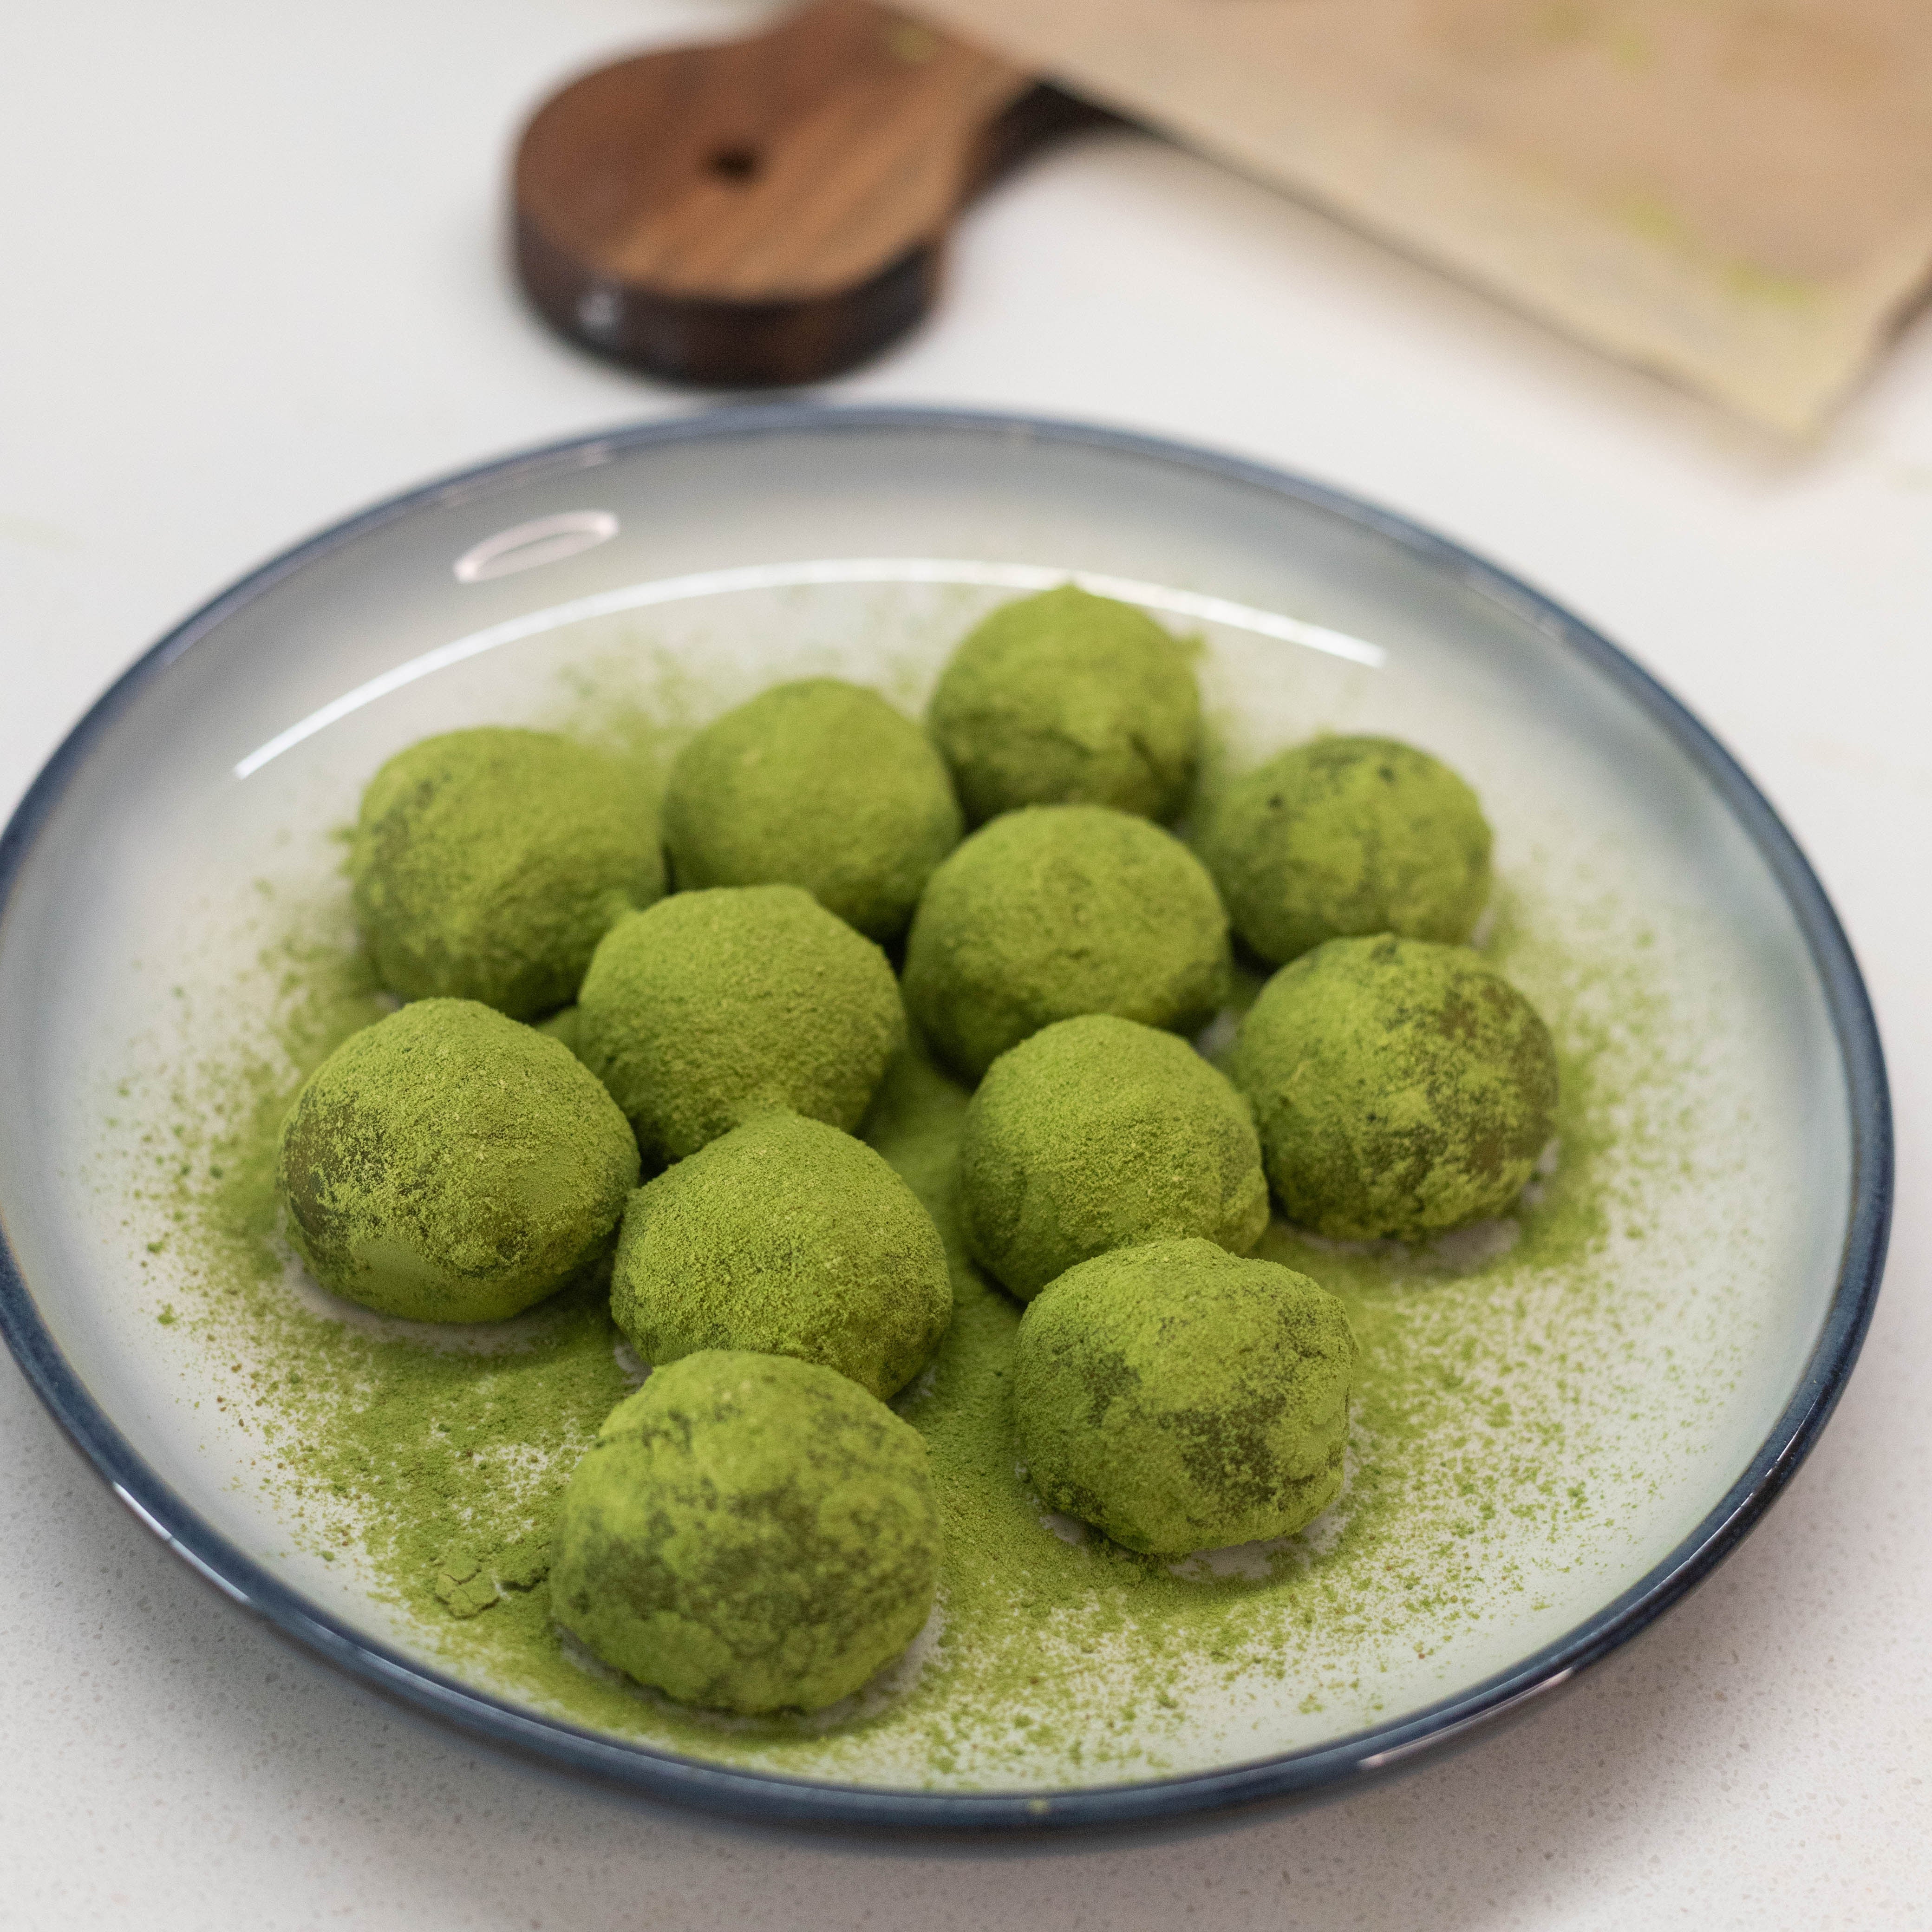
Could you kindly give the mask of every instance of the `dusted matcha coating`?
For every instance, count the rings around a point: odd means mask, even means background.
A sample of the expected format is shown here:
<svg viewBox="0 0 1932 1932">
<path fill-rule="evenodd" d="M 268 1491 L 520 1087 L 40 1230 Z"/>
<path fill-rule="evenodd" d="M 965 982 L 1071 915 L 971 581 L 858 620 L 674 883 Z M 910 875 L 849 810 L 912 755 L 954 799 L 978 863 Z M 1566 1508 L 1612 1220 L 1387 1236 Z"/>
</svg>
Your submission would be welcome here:
<svg viewBox="0 0 1932 1932">
<path fill-rule="evenodd" d="M 969 819 L 976 824 L 1025 805 L 1067 803 L 1101 805 L 1166 821 L 1182 810 L 1193 780 L 1201 734 L 1199 694 L 1187 650 L 1142 610 L 1069 586 L 1005 604 L 990 614 L 959 644 L 937 686 L 929 710 L 929 727 L 952 767 Z"/>
<path fill-rule="evenodd" d="M 1386 937 L 1331 940 L 1274 976 L 1245 1018 L 1228 1071 L 1256 1108 L 1269 1178 L 1290 1220 L 1330 1238 L 1418 1239 L 1499 1214 L 1523 1187 L 1553 1132 L 1558 1081 L 1553 1042 L 1543 1020 L 1520 992 L 1465 948 Z"/>
<path fill-rule="evenodd" d="M 1068 1268 L 1108 1250 L 1151 1241 L 1200 1236 L 1238 1254 L 1251 1249 L 1268 1222 L 1269 1202 L 1256 1131 L 1246 1102 L 1184 1039 L 1124 1019 L 1098 1014 L 1060 1022 L 1037 1033 L 994 1062 L 966 1112 L 959 1178 L 964 1232 L 972 1256 L 1018 1297 L 1028 1300 Z"/>
<path fill-rule="evenodd" d="M 963 824 L 945 764 L 924 734 L 874 692 L 837 680 L 818 677 L 771 688 L 712 722 L 683 748 L 673 767 L 664 805 L 664 837 L 680 889 L 784 884 L 800 886 L 868 938 L 888 943 L 901 936 L 932 870 L 960 840 Z"/>
<path fill-rule="evenodd" d="M 618 760 L 555 735 L 518 728 L 480 728 L 427 738 L 389 759 L 364 790 L 350 862 L 357 914 L 383 983 L 407 1000 L 442 995 L 476 999 L 518 1018 L 542 1013 L 572 999 L 600 938 L 620 914 L 661 898 L 665 882 L 656 818 L 638 778 Z"/>
<path fill-rule="evenodd" d="M 897 1393 L 926 1364 L 950 1322 L 953 1301 L 944 1244 L 930 1216 L 904 1180 L 871 1148 L 832 1127 L 792 1114 L 770 1114 L 730 1132 L 666 1171 L 633 1196 L 625 1214 L 613 1280 L 612 1315 L 644 1362 L 660 1365 L 712 1348 L 750 1350 L 819 1363 L 848 1376 L 882 1400 Z"/>
<path fill-rule="evenodd" d="M 1286 751 L 1233 783 L 1208 816 L 1198 844 L 1242 940 L 1265 961 L 1280 965 L 1333 938 L 1390 932 L 1406 938 L 1459 944 L 1469 936 L 1490 894 L 1492 833 L 1474 794 L 1454 771 L 1426 753 L 1393 740 L 1370 736 L 1333 736 Z"/>
<path fill-rule="evenodd" d="M 647 1158 L 677 1160 L 744 1122 L 773 1112 L 793 1112 L 849 1132 L 856 1126 L 905 1028 L 898 987 L 883 952 L 795 886 L 681 892 L 620 922 L 598 946 L 581 987 L 574 1047 L 630 1118 Z"/>
<path fill-rule="evenodd" d="M 1019 1329 L 1014 1366 L 1014 1414 L 1032 1481 L 1049 1507 L 1093 1524 L 1130 1550 L 1174 1556 L 1292 1533 L 1306 1526 L 1339 1494 L 1357 1345 L 1340 1300 L 1304 1276 L 1274 1263 L 1238 1258 L 1209 1241 L 1192 1238 L 1124 1249 L 1084 1263 L 1060 1277 L 1028 1307 Z"/>
<path fill-rule="evenodd" d="M 1171 1030 L 1190 1032 L 1207 1024 L 1226 996 L 1229 968 L 1226 916 L 1208 872 L 1178 840 L 1140 818 L 1092 806 L 1031 807 L 998 818 L 968 838 L 935 873 L 916 916 L 908 940 L 903 986 L 908 1010 L 941 1055 L 964 1077 L 976 1082 L 998 1056 L 1052 1022 L 1085 1013 L 1108 1013 Z"/>
<path fill-rule="evenodd" d="M 332 1291 L 386 1314 L 428 1322 L 475 1322 L 506 1318 L 548 1296 L 604 1256 L 640 1169 L 637 1147 L 621 1113 L 599 1084 L 560 1044 L 476 1002 L 435 999 L 415 1003 L 348 1037 L 301 1088 L 283 1129 L 278 1174 L 294 1242 L 316 1280 Z"/>
<path fill-rule="evenodd" d="M 662 1368 L 608 1417 L 566 1491 L 550 1581 L 553 1613 L 605 1662 L 687 1702 L 740 1714 L 819 1709 L 850 1694 L 904 1651 L 926 1621 L 936 1594 L 942 1532 L 924 1443 L 914 1430 L 852 1382 L 825 1367 L 782 1357 L 706 1351 Z"/>
</svg>

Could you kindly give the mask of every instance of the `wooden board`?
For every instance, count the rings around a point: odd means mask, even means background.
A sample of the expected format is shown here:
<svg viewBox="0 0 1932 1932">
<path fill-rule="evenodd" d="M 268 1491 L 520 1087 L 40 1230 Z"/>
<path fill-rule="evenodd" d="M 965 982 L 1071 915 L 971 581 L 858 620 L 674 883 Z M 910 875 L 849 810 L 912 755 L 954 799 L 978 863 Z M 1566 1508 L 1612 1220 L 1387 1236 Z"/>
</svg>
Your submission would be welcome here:
<svg viewBox="0 0 1932 1932">
<path fill-rule="evenodd" d="M 525 289 L 544 317 L 578 343 L 663 377 L 713 387 L 802 384 L 835 374 L 874 352 L 919 320 L 934 297 L 950 226 L 964 205 L 1004 166 L 1043 140 L 1106 114 L 1034 80 L 1027 70 L 867 0 L 819 0 L 764 34 L 734 42 L 657 51 L 604 67 L 574 82 L 541 106 L 522 136 L 513 178 L 516 256 Z"/>
</svg>

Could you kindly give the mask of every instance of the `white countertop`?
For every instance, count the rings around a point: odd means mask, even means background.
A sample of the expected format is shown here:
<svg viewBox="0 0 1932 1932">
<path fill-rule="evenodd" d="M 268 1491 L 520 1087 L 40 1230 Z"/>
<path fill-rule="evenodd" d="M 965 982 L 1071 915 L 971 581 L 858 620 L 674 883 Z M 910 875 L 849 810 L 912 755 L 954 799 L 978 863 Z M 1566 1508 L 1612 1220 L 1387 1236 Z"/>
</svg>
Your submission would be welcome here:
<svg viewBox="0 0 1932 1932">
<path fill-rule="evenodd" d="M 1918 1185 L 1932 1110 L 1932 325 L 1919 324 L 1821 448 L 1784 450 L 1270 195 L 1150 139 L 1090 136 L 1006 182 L 966 222 L 936 320 L 828 397 L 956 403 L 1089 418 L 1211 445 L 1307 472 L 1439 527 L 1543 587 L 1622 642 L 1700 713 L 1768 790 L 1835 895 L 1880 1008 L 1899 1116 L 1901 1196 L 1886 1284 L 1862 1364 L 1824 1439 L 1762 1526 L 1704 1587 L 1562 1700 L 1473 1750 L 1340 1804 L 1228 1822 L 1190 1837 L 998 1853 L 746 1831 L 530 1769 L 392 1710 L 232 1612 L 110 1501 L 10 1367 L 0 1368 L 0 1533 L 10 1555 L 0 1619 L 0 1923 L 25 1928 L 1274 1928 L 1928 1926 L 1932 1408 L 1932 1223 Z M 0 800 L 8 806 L 100 687 L 177 617 L 264 556 L 380 494 L 520 445 L 694 406 L 693 400 L 597 365 L 545 335 L 514 298 L 500 239 L 505 154 L 520 113 L 563 74 L 642 40 L 723 31 L 758 10 L 727 0 L 337 0 L 325 8 L 75 0 L 9 19 L 0 76 Z"/>
</svg>

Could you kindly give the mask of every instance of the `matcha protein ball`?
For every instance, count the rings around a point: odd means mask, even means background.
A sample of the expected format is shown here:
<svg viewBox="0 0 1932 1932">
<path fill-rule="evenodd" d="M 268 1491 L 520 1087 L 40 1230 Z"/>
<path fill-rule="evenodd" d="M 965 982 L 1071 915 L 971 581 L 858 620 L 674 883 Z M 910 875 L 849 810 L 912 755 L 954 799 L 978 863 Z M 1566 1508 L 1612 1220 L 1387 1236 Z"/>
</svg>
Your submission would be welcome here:
<svg viewBox="0 0 1932 1932">
<path fill-rule="evenodd" d="M 1068 586 L 1007 604 L 992 613 L 959 644 L 937 686 L 928 716 L 930 729 L 951 766 L 969 820 L 976 824 L 1028 804 L 1082 803 L 1107 806 L 1165 821 L 1181 811 L 1193 782 L 1201 735 L 1200 699 L 1188 650 L 1140 609 Z"/>
<path fill-rule="evenodd" d="M 658 1162 L 677 1160 L 746 1121 L 772 1112 L 793 1112 L 848 1132 L 856 1128 L 905 1029 L 898 986 L 882 952 L 795 886 L 681 892 L 618 922 L 598 947 L 580 989 L 574 1045 L 579 1058 L 603 1082 L 632 1124 L 646 1157 Z"/>
<path fill-rule="evenodd" d="M 1520 992 L 1465 948 L 1386 936 L 1330 940 L 1273 976 L 1245 1018 L 1227 1070 L 1255 1108 L 1268 1177 L 1289 1220 L 1328 1238 L 1418 1239 L 1498 1214 L 1524 1186 L 1554 1131 L 1558 1075 L 1552 1039 L 1543 1021 Z"/>
<path fill-rule="evenodd" d="M 950 1321 L 953 1300 L 944 1244 L 929 1215 L 901 1177 L 872 1148 L 830 1126 L 792 1114 L 770 1114 L 732 1130 L 659 1175 L 632 1196 L 624 1217 L 613 1279 L 612 1315 L 643 1361 L 660 1365 L 706 1349 L 730 1348 L 795 1357 L 836 1370 L 883 1400 L 896 1393 L 925 1365 Z"/>
<path fill-rule="evenodd" d="M 1241 1258 L 1198 1238 L 1123 1249 L 1083 1263 L 1061 1276 L 1028 1307 L 1019 1328 L 1014 1362 L 1013 1409 L 1031 1480 L 1048 1507 L 1092 1524 L 1129 1549 L 1166 1556 L 1291 1534 L 1306 1526 L 1339 1494 L 1357 1346 L 1340 1300 L 1304 1276 L 1273 1262 Z"/>
<path fill-rule="evenodd" d="M 942 1531 L 924 1442 L 916 1431 L 853 1382 L 824 1366 L 783 1357 L 711 1350 L 661 1368 L 608 1417 L 566 1489 L 555 1540 L 550 1596 L 554 1616 L 604 1662 L 686 1702 L 742 1714 L 820 1708 L 854 1692 L 905 1650 L 931 1613 L 938 1582 Z"/>
<path fill-rule="evenodd" d="M 1280 965 L 1331 938 L 1390 932 L 1406 938 L 1457 944 L 1468 938 L 1490 894 L 1492 833 L 1474 792 L 1453 770 L 1428 754 L 1390 738 L 1334 736 L 1286 751 L 1233 783 L 1207 816 L 1198 847 L 1216 880 L 1239 937 L 1264 960 Z"/>
<path fill-rule="evenodd" d="M 301 1088 L 282 1130 L 278 1176 L 293 1241 L 316 1280 L 334 1292 L 386 1314 L 427 1322 L 478 1322 L 506 1318 L 542 1299 L 604 1258 L 640 1169 L 637 1147 L 622 1115 L 597 1080 L 560 1043 L 475 1001 L 431 999 L 415 1003 L 348 1037 Z"/>
<path fill-rule="evenodd" d="M 830 678 L 814 678 L 772 687 L 713 722 L 688 743 L 674 762 L 664 805 L 664 836 L 680 889 L 784 884 L 801 886 L 859 931 L 884 944 L 899 938 L 934 868 L 958 842 L 964 826 L 945 764 L 922 731 L 874 691 Z"/>
<path fill-rule="evenodd" d="M 1092 806 L 1033 807 L 1000 817 L 968 838 L 935 873 L 913 922 L 902 982 L 908 1010 L 941 1056 L 962 1076 L 976 1082 L 1000 1054 L 1051 1023 L 1085 1013 L 1106 1013 L 1174 1031 L 1192 1032 L 1208 1023 L 1225 998 L 1230 968 L 1226 916 L 1208 873 L 1179 841 L 1139 817 Z"/>
<path fill-rule="evenodd" d="M 482 727 L 424 739 L 389 759 L 365 789 L 351 843 L 350 865 L 356 914 L 383 984 L 407 1000 L 441 995 L 475 999 L 518 1018 L 540 1013 L 571 1000 L 600 938 L 622 913 L 659 899 L 665 884 L 656 819 L 639 778 L 618 760 L 553 734 L 521 729 Z"/>
<path fill-rule="evenodd" d="M 1237 1254 L 1251 1249 L 1268 1222 L 1269 1204 L 1258 1137 L 1247 1103 L 1223 1076 L 1178 1036 L 1108 1015 L 1092 1015 L 1060 1022 L 1038 1032 L 995 1061 L 965 1111 L 959 1167 L 964 1233 L 972 1257 L 1021 1299 L 1030 1299 L 1065 1270 L 1105 1252 L 1146 1242 L 1199 1236 Z"/>
</svg>

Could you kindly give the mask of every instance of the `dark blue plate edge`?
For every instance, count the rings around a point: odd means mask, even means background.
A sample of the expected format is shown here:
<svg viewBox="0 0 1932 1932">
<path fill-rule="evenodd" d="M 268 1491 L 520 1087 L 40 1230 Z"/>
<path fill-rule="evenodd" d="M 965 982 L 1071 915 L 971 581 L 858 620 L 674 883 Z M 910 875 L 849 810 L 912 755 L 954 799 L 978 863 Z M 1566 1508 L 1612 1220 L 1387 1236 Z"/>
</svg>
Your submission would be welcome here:
<svg viewBox="0 0 1932 1932">
<path fill-rule="evenodd" d="M 1842 1394 L 1869 1324 L 1882 1272 L 1893 1195 L 1893 1139 L 1884 1059 L 1869 998 L 1843 928 L 1814 872 L 1772 807 L 1729 753 L 1665 688 L 1609 640 L 1507 572 L 1395 514 L 1301 478 L 1236 458 L 1101 427 L 964 410 L 795 404 L 723 409 L 576 438 L 481 465 L 381 502 L 269 561 L 202 608 L 139 658 L 80 720 L 29 788 L 0 838 L 0 926 L 22 866 L 46 818 L 104 728 L 196 639 L 290 572 L 420 506 L 485 496 L 537 472 L 596 466 L 619 453 L 652 444 L 802 431 L 951 430 L 1094 446 L 1197 470 L 1301 502 L 1378 534 L 1512 610 L 1589 662 L 1672 736 L 1711 782 L 1764 857 L 1792 906 L 1817 968 L 1845 1069 L 1852 1136 L 1852 1204 L 1836 1290 L 1804 1375 L 1762 1448 L 1720 1502 L 1662 1562 L 1594 1616 L 1511 1670 L 1411 1717 L 1322 1747 L 1208 1773 L 1064 1793 L 895 1792 L 740 1772 L 608 1738 L 496 1700 L 370 1642 L 309 1604 L 186 1509 L 135 1454 L 69 1367 L 41 1321 L 0 1228 L 0 1330 L 44 1406 L 122 1503 L 205 1580 L 290 1639 L 383 1693 L 518 1754 L 750 1822 L 962 1834 L 1117 1827 L 1279 1800 L 1342 1794 L 1468 1742 L 1567 1686 L 1694 1588 L 1750 1531 L 1809 1451 Z"/>
</svg>

